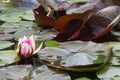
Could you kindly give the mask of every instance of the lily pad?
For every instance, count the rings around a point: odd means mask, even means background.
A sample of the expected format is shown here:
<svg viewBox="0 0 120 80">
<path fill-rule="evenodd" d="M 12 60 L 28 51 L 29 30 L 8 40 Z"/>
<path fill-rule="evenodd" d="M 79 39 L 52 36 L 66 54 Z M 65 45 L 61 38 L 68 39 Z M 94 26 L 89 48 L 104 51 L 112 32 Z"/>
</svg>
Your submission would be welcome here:
<svg viewBox="0 0 120 80">
<path fill-rule="evenodd" d="M 113 48 L 112 50 L 115 57 L 116 56 L 120 56 L 120 42 L 104 42 L 104 44 Z"/>
<path fill-rule="evenodd" d="M 59 42 L 53 40 L 49 40 L 45 42 L 45 46 L 50 47 L 56 47 L 61 48 L 61 46 Z"/>
<path fill-rule="evenodd" d="M 77 80 L 90 80 L 90 79 L 86 77 L 81 77 L 83 78 L 74 79 Z"/>
<path fill-rule="evenodd" d="M 17 7 L 12 3 L 10 2 L 4 2 L 0 1 L 0 11 L 3 10 L 7 10 L 13 8 Z"/>
<path fill-rule="evenodd" d="M 17 28 L 9 27 L 5 27 L 3 31 L 5 34 L 12 34 L 16 32 L 17 31 L 19 30 Z"/>
<path fill-rule="evenodd" d="M 112 57 L 109 63 L 111 64 L 109 65 L 120 66 L 120 57 L 119 56 L 115 56 L 113 57 Z"/>
<path fill-rule="evenodd" d="M 14 43 L 7 41 L 0 41 L 0 50 L 3 49 L 7 48 L 13 45 L 14 45 Z"/>
<path fill-rule="evenodd" d="M 62 48 L 48 47 L 46 47 L 40 51 L 39 52 L 38 56 L 39 54 L 40 59 L 42 59 L 46 61 L 51 62 L 47 65 L 49 66 L 65 70 L 78 71 L 82 71 L 80 72 L 87 71 L 91 71 L 99 69 L 101 67 L 106 64 L 110 57 L 111 53 L 111 47 L 109 47 L 99 43 L 95 43 L 90 41 L 89 42 L 75 41 L 70 41 L 62 43 L 61 43 Z M 73 48 L 74 49 L 76 50 L 74 52 Z M 77 49 L 75 49 L 76 47 L 77 45 Z M 76 45 L 74 44 L 77 43 Z M 79 43 L 79 47 L 78 45 Z M 72 47 L 73 49 L 71 49 Z M 75 45 L 72 45 L 73 44 Z"/>
<path fill-rule="evenodd" d="M 19 57 L 18 59 L 17 55 L 14 50 L 3 50 L 5 51 L 0 51 L 0 66 L 2 66 L 10 64 L 15 62 L 19 60 Z"/>
<path fill-rule="evenodd" d="M 30 36 L 36 32 L 32 29 L 24 28 L 23 28 L 14 33 L 14 38 L 18 39 L 22 37 L 27 36 L 27 37 Z"/>
<path fill-rule="evenodd" d="M 45 30 L 41 32 L 39 33 L 41 34 L 35 35 L 35 37 L 36 39 L 42 41 L 50 40 L 57 36 L 59 32 L 57 31 L 59 30 L 51 29 L 47 29 L 49 30 Z"/>
<path fill-rule="evenodd" d="M 13 65 L 15 66 L 11 66 L 5 67 L 0 69 L 0 80 L 29 80 L 27 79 L 31 80 L 29 78 L 29 74 L 32 70 L 33 69 L 31 65 Z"/>
<path fill-rule="evenodd" d="M 18 22 L 11 22 L 3 23 L 1 26 L 1 27 L 6 28 L 7 27 L 14 28 L 18 28 L 31 27 L 37 27 L 37 24 L 35 22 L 27 21 L 22 21 Z"/>
<path fill-rule="evenodd" d="M 69 0 L 69 2 L 73 4 L 74 3 L 84 3 L 89 1 L 91 0 Z"/>
<path fill-rule="evenodd" d="M 0 13 L 0 19 L 1 21 L 10 22 L 18 22 L 22 20 L 20 19 L 34 20 L 34 16 L 32 10 L 33 9 L 28 8 L 24 8 L 16 7 L 18 8 L 14 8 L 7 10 L 5 10 Z"/>
<path fill-rule="evenodd" d="M 21 7 L 26 7 L 34 9 L 38 7 L 39 7 L 40 4 L 36 1 L 38 0 L 12 0 L 10 1 L 16 5 L 16 6 Z"/>
<path fill-rule="evenodd" d="M 92 10 L 95 6 L 95 4 L 96 6 L 99 1 L 100 3 L 100 0 L 91 0 L 89 1 L 83 5 L 79 5 L 78 7 L 78 4 L 72 6 L 72 4 L 66 11 L 67 14 L 78 13 L 83 13 L 87 11 L 88 10 Z M 75 1 L 76 1 L 77 0 L 75 0 Z M 85 0 L 83 0 L 83 1 L 84 1 Z"/>
<path fill-rule="evenodd" d="M 9 40 L 13 39 L 13 34 L 0 34 L 0 40 Z"/>
<path fill-rule="evenodd" d="M 50 69 L 46 66 L 42 65 L 44 66 L 39 67 L 33 71 L 32 76 L 31 75 L 32 79 L 30 80 L 57 80 L 55 79 L 60 80 L 71 80 L 70 76 L 66 73 L 62 71 L 51 69 Z"/>
<path fill-rule="evenodd" d="M 120 78 L 120 67 L 110 66 L 104 66 L 104 67 L 96 72 L 98 78 L 102 79 L 103 80 L 119 80 Z"/>
</svg>

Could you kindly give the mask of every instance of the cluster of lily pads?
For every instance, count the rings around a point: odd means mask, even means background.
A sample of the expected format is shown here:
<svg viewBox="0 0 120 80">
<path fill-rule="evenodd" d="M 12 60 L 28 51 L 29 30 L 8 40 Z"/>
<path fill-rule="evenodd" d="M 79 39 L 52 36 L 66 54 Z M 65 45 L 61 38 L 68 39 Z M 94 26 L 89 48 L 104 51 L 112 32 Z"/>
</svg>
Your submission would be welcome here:
<svg viewBox="0 0 120 80">
<path fill-rule="evenodd" d="M 1 4 L 0 11 L 0 63 L 0 79 L 3 80 L 20 80 L 18 79 L 25 80 L 77 80 L 91 80 L 91 78 L 86 76 L 79 77 L 72 79 L 72 75 L 71 77 L 67 72 L 72 71 L 70 72 L 84 73 L 82 74 L 89 72 L 94 72 L 97 77 L 97 79 L 104 80 L 119 80 L 120 78 L 120 47 L 119 48 L 120 42 L 118 41 L 119 42 L 114 41 L 110 42 L 97 43 L 92 41 L 86 41 L 76 40 L 63 42 L 59 42 L 53 39 L 57 36 L 62 32 L 66 32 L 67 29 L 70 30 L 66 27 L 60 28 L 62 24 L 58 22 L 70 16 L 65 16 L 65 18 L 56 20 L 55 22 L 60 24 L 52 24 L 52 26 L 56 27 L 55 28 L 51 28 L 45 29 L 40 26 L 38 28 L 39 20 L 37 25 L 34 18 L 33 9 L 21 7 L 16 7 L 13 3 L 9 2 L 10 3 L 4 3 L 0 0 L 0 6 Z M 45 26 L 47 25 L 51 26 L 50 22 L 44 22 L 43 20 L 47 18 L 39 14 L 39 16 L 43 19 L 41 24 Z M 78 0 L 70 0 L 70 4 L 76 3 L 81 1 Z M 74 14 L 74 19 L 80 15 L 75 16 Z M 79 14 L 81 15 L 85 16 L 84 14 Z M 69 8 L 67 11 L 68 11 L 69 14 Z M 90 0 L 86 0 L 84 1 L 88 1 Z M 37 55 L 37 59 L 36 61 L 36 57 Z"/>
</svg>

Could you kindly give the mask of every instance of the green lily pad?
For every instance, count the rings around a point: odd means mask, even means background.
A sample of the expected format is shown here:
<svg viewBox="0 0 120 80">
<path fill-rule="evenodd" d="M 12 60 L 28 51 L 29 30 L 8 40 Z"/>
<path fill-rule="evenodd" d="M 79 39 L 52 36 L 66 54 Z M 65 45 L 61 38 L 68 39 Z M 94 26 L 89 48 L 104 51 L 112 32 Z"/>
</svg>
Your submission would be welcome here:
<svg viewBox="0 0 120 80">
<path fill-rule="evenodd" d="M 13 8 L 17 7 L 12 3 L 10 2 L 6 2 L 6 3 L 1 1 L 0 4 L 0 11 L 3 10 L 7 10 Z"/>
<path fill-rule="evenodd" d="M 89 1 L 91 0 L 69 0 L 69 2 L 73 4 L 74 3 L 84 3 Z"/>
<path fill-rule="evenodd" d="M 13 39 L 13 34 L 0 34 L 0 40 L 9 40 Z"/>
<path fill-rule="evenodd" d="M 71 80 L 70 76 L 66 73 L 62 71 L 51 69 L 46 66 L 43 65 L 43 66 L 36 68 L 33 72 L 31 77 L 33 78 L 30 80 L 57 80 L 55 79 L 60 80 Z"/>
<path fill-rule="evenodd" d="M 29 74 L 32 70 L 33 69 L 31 65 L 13 65 L 15 66 L 11 66 L 5 67 L 0 69 L 0 80 L 30 80 L 29 75 Z"/>
<path fill-rule="evenodd" d="M 34 20 L 34 15 L 32 11 L 32 9 L 26 8 L 16 7 L 18 8 L 14 8 L 7 10 L 5 10 L 0 13 L 0 19 L 1 21 L 10 22 L 18 22 L 22 20 L 20 19 Z M 29 17 L 28 18 L 28 16 L 29 16 Z"/>
<path fill-rule="evenodd" d="M 15 62 L 19 60 L 19 58 L 17 58 L 17 55 L 14 50 L 3 50 L 5 51 L 0 51 L 0 66 L 2 66 L 10 64 Z"/>
<path fill-rule="evenodd" d="M 0 50 L 3 49 L 7 48 L 13 45 L 14 45 L 14 43 L 7 41 L 0 41 Z"/>
<path fill-rule="evenodd" d="M 99 78 L 103 80 L 119 80 L 120 78 L 120 67 L 115 66 L 117 67 L 113 66 L 104 66 L 104 67 L 96 72 L 98 78 Z"/>
<path fill-rule="evenodd" d="M 59 32 L 57 31 L 59 30 L 51 29 L 47 29 L 49 30 L 45 30 L 41 32 L 39 33 L 41 34 L 35 35 L 36 40 L 45 41 L 50 40 L 57 36 Z"/>
<path fill-rule="evenodd" d="M 104 42 L 104 44 L 113 48 L 112 50 L 115 57 L 116 56 L 120 56 L 120 42 Z"/>
<path fill-rule="evenodd" d="M 12 34 L 19 30 L 19 29 L 11 27 L 5 27 L 3 33 L 8 34 Z"/>
<path fill-rule="evenodd" d="M 84 5 L 78 5 L 77 3 L 76 6 L 73 5 L 73 6 L 70 6 L 66 11 L 67 14 L 73 14 L 73 13 L 83 13 L 86 12 L 86 11 L 91 10 L 95 7 L 95 5 L 97 5 L 100 2 L 100 0 L 90 0 L 86 3 Z M 81 0 L 81 1 L 84 1 L 84 0 Z M 74 0 L 75 2 L 76 0 Z M 73 0 L 72 0 L 73 1 Z M 78 1 L 78 0 L 77 0 Z"/>
<path fill-rule="evenodd" d="M 56 47 L 61 48 L 61 46 L 59 42 L 53 40 L 49 40 L 45 42 L 45 46 L 50 47 Z"/>
<path fill-rule="evenodd" d="M 112 57 L 109 63 L 111 64 L 109 65 L 113 65 L 118 66 L 120 65 L 120 57 L 119 56 L 116 56 Z"/>
<path fill-rule="evenodd" d="M 24 28 L 23 28 L 21 29 L 20 29 L 16 32 L 14 34 L 14 38 L 18 39 L 22 37 L 27 36 L 27 37 L 30 36 L 36 32 L 32 29 Z"/>
<path fill-rule="evenodd" d="M 40 50 L 38 54 L 40 58 L 41 59 L 42 59 L 49 62 L 49 64 L 46 64 L 49 66 L 60 69 L 65 70 L 77 71 L 81 72 L 86 71 L 91 71 L 96 70 L 100 68 L 107 63 L 110 57 L 111 53 L 111 47 L 109 47 L 99 43 L 99 44 L 89 41 L 90 42 L 74 41 L 69 41 L 67 42 L 61 43 L 62 48 L 48 47 L 43 48 L 45 49 Z M 78 45 L 79 43 L 79 47 Z M 74 49 L 71 49 L 72 48 Z M 75 49 L 76 48 L 78 49 Z"/>
<path fill-rule="evenodd" d="M 35 22 L 27 21 L 22 21 L 18 22 L 11 22 L 3 23 L 1 26 L 1 27 L 6 28 L 7 27 L 14 28 L 18 28 L 31 27 L 37 27 L 37 24 Z"/>
<path fill-rule="evenodd" d="M 86 77 L 81 77 L 83 78 L 74 79 L 77 80 L 92 80 Z"/>
</svg>

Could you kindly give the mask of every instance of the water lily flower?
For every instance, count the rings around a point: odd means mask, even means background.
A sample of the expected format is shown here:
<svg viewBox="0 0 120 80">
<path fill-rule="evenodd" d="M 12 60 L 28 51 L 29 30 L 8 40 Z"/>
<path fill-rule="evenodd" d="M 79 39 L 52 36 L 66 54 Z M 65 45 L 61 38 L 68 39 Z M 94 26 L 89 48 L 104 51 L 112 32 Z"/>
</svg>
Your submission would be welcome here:
<svg viewBox="0 0 120 80">
<path fill-rule="evenodd" d="M 23 38 L 20 38 L 15 50 L 16 50 L 16 54 L 17 53 L 19 57 L 27 57 L 31 56 L 31 55 L 36 53 L 41 49 L 43 44 L 41 42 L 41 44 L 35 51 L 35 40 L 33 35 L 29 37 L 24 36 Z"/>
</svg>

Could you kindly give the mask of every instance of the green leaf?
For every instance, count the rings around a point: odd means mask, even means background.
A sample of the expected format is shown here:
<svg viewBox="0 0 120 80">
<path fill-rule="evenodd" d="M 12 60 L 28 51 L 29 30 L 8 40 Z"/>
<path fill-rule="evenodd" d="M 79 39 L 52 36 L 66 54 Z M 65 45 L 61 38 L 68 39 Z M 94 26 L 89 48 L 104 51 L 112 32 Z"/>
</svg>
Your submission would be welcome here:
<svg viewBox="0 0 120 80">
<path fill-rule="evenodd" d="M 48 40 L 50 41 L 46 41 L 45 44 L 46 47 L 52 47 L 61 48 L 62 47 L 59 42 L 52 40 Z"/>
<path fill-rule="evenodd" d="M 1 68 L 0 71 L 0 80 L 30 80 L 29 75 L 29 74 L 32 70 L 33 69 L 31 65 L 13 65 L 15 66 L 10 66 Z"/>
<path fill-rule="evenodd" d="M 69 0 L 69 2 L 73 4 L 74 3 L 84 3 L 89 1 L 91 0 Z"/>
<path fill-rule="evenodd" d="M 33 71 L 31 77 L 33 78 L 30 80 L 71 80 L 70 76 L 66 73 L 62 71 L 57 70 L 48 68 L 48 67 L 44 65 L 42 66 L 41 66 L 37 68 Z M 44 76 L 43 77 L 43 75 L 44 75 Z"/>
<path fill-rule="evenodd" d="M 36 40 L 43 41 L 50 40 L 57 36 L 58 32 L 59 34 L 58 30 L 52 29 L 49 29 L 45 30 L 41 32 L 39 33 L 41 34 L 35 35 Z"/>
<path fill-rule="evenodd" d="M 74 4 L 77 6 L 73 6 L 75 5 L 69 7 L 66 11 L 67 14 L 79 13 L 83 13 L 89 10 L 90 10 L 94 9 L 95 5 L 97 5 L 100 1 L 101 0 L 79 0 L 81 1 L 89 1 L 83 5 L 78 4 Z M 76 1 L 74 2 L 80 1 L 78 0 L 72 0 L 70 1 Z"/>
<path fill-rule="evenodd" d="M 41 59 L 42 59 L 49 62 L 48 66 L 65 70 L 78 71 L 82 72 L 85 71 L 91 71 L 99 69 L 101 67 L 107 63 L 110 57 L 111 53 L 111 47 L 109 47 L 99 43 L 95 43 L 90 41 L 86 42 L 80 41 L 70 41 L 66 42 L 60 43 L 62 47 L 61 48 L 51 47 L 45 47 L 44 49 L 40 50 L 38 54 L 40 58 Z"/>
<path fill-rule="evenodd" d="M 15 62 L 19 60 L 19 57 L 18 59 L 17 55 L 14 50 L 3 50 L 5 51 L 0 51 L 0 61 L 1 59 L 0 66 L 2 66 L 7 65 Z"/>
<path fill-rule="evenodd" d="M 18 39 L 22 37 L 27 36 L 27 37 L 30 36 L 36 32 L 32 29 L 22 28 L 23 29 L 19 29 L 18 31 L 14 33 L 14 38 Z"/>
<path fill-rule="evenodd" d="M 112 50 L 114 55 L 116 56 L 120 56 L 120 42 L 104 42 L 104 44 L 113 48 Z"/>
<path fill-rule="evenodd" d="M 0 50 L 3 49 L 7 48 L 13 45 L 14 45 L 14 43 L 7 41 L 0 41 Z"/>
<path fill-rule="evenodd" d="M 110 65 L 114 65 L 119 66 L 120 64 L 120 57 L 118 56 L 113 56 L 110 61 L 110 63 L 109 61 Z"/>
<path fill-rule="evenodd" d="M 0 11 L 2 10 L 6 10 L 17 7 L 13 4 L 14 3 L 8 2 L 6 3 L 1 1 L 0 4 Z"/>
<path fill-rule="evenodd" d="M 81 77 L 83 78 L 74 79 L 77 80 L 92 80 L 86 77 Z"/>
<path fill-rule="evenodd" d="M 0 40 L 9 40 L 13 39 L 13 34 L 0 34 Z"/>
<path fill-rule="evenodd" d="M 110 66 L 108 65 L 106 66 L 105 66 L 101 69 L 96 72 L 97 77 L 104 80 L 106 79 L 110 80 L 108 79 L 113 80 L 115 80 L 115 77 L 118 77 L 116 76 L 120 77 L 120 67 L 115 66 L 117 67 L 113 66 Z M 109 79 L 112 78 L 114 79 Z"/>
<path fill-rule="evenodd" d="M 8 10 L 5 10 L 0 13 L 0 19 L 1 21 L 10 22 L 18 22 L 22 20 L 20 19 L 34 20 L 34 16 L 32 11 L 33 10 L 29 8 L 25 8 L 21 7 L 23 8 L 18 7 L 17 8 L 13 8 Z"/>
<path fill-rule="evenodd" d="M 14 28 L 18 28 L 31 27 L 37 27 L 37 24 L 35 22 L 27 21 L 22 21 L 18 22 L 7 22 L 2 24 L 1 27 L 7 28 L 6 27 Z"/>
</svg>

